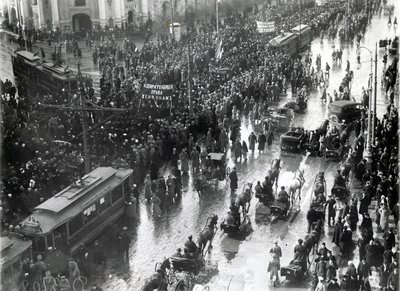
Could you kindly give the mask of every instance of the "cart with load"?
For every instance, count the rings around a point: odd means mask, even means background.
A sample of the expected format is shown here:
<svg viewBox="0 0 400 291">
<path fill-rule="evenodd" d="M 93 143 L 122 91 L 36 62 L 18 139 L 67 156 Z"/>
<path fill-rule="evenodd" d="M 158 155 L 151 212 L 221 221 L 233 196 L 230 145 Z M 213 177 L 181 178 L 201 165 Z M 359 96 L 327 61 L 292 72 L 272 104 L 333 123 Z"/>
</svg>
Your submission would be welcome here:
<svg viewBox="0 0 400 291">
<path fill-rule="evenodd" d="M 211 188 L 215 189 L 218 188 L 219 181 L 222 181 L 229 178 L 230 168 L 226 166 L 226 159 L 225 154 L 221 153 L 208 153 L 206 161 L 204 165 L 202 165 L 202 170 L 200 174 L 196 176 L 194 182 L 196 190 L 200 193 L 206 188 Z"/>
<path fill-rule="evenodd" d="M 304 266 L 300 265 L 302 264 L 296 260 L 292 260 L 289 264 L 290 265 L 281 268 L 281 276 L 285 277 L 287 281 L 293 281 L 298 282 L 302 280 L 306 275 L 306 270 L 304 270 Z"/>
</svg>

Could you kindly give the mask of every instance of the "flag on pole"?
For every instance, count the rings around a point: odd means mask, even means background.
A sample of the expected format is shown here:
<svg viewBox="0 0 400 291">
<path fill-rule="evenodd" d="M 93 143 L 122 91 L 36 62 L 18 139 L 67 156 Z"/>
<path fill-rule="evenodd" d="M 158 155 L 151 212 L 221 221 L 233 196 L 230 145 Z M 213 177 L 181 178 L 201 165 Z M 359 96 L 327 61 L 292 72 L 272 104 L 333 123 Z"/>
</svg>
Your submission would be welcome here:
<svg viewBox="0 0 400 291">
<path fill-rule="evenodd" d="M 257 27 L 257 31 L 260 33 L 270 33 L 275 31 L 275 22 L 266 22 L 256 21 Z"/>
</svg>

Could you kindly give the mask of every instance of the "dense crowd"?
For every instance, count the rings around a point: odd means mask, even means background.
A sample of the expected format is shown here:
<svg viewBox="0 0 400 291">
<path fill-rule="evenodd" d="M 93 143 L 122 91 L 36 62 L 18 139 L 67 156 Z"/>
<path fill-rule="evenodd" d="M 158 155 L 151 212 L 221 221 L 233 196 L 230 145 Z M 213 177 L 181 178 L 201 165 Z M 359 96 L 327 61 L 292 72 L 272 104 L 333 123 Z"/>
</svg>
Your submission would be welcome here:
<svg viewBox="0 0 400 291">
<path fill-rule="evenodd" d="M 93 62 L 98 65 L 101 74 L 100 95 L 96 97 L 90 81 L 81 85 L 81 95 L 89 107 L 109 107 L 127 110 L 114 116 L 104 111 L 89 112 L 85 118 L 93 125 L 106 118 L 110 119 L 88 132 L 89 153 L 93 153 L 91 166 L 110 166 L 114 160 L 123 158 L 134 171 L 134 183 L 139 186 L 144 182 L 146 199 L 153 201 L 157 215 L 170 199 L 178 199 L 180 192 L 180 171 L 177 164 L 179 159 L 182 173 L 187 172 L 189 158 L 193 164 L 206 164 L 207 154 L 212 151 L 224 151 L 230 139 L 237 159 L 242 158 L 243 152 L 254 151 L 257 143 L 260 151 L 272 143 L 273 133 L 265 124 L 265 133 L 248 138 L 249 145 L 240 142 L 239 133 L 240 125 L 238 112 L 252 112 L 255 120 L 268 108 L 268 104 L 286 90 L 287 81 L 299 89 L 310 82 L 312 63 L 306 64 L 285 54 L 268 49 L 267 44 L 273 37 L 257 34 L 253 17 L 243 17 L 238 13 L 227 18 L 221 32 L 223 54 L 221 59 L 217 54 L 216 45 L 219 41 L 212 25 L 204 24 L 183 34 L 180 42 L 171 42 L 163 37 L 147 42 L 140 52 L 128 38 L 118 43 L 114 32 L 90 36 L 100 43 L 93 48 Z M 33 102 L 23 85 L 17 89 L 10 81 L 1 82 L 3 119 L 3 158 L 7 171 L 3 171 L 1 205 L 2 224 L 7 229 L 14 225 L 37 205 L 49 198 L 84 173 L 81 114 L 72 110 L 43 110 L 38 103 Z M 382 162 L 374 163 L 374 170 L 360 174 L 361 180 L 373 188 L 364 193 L 370 198 L 377 187 L 387 187 L 397 175 L 392 166 L 384 170 L 385 160 L 391 160 L 394 141 L 390 139 L 397 130 L 397 115 L 392 108 L 383 121 L 376 124 L 381 135 L 374 149 Z M 302 7 L 302 22 L 311 25 L 314 33 L 324 30 L 343 14 L 343 7 L 334 4 L 321 7 L 309 4 Z M 176 99 L 176 104 L 139 103 L 139 93 L 143 83 L 174 84 Z M 257 12 L 260 19 L 269 19 L 274 15 L 278 30 L 288 30 L 299 20 L 299 3 L 290 2 L 278 8 L 266 9 Z M 57 96 L 45 95 L 43 103 L 77 102 L 78 96 Z M 189 47 L 191 51 L 190 61 L 193 114 L 189 111 L 187 91 Z M 172 163 L 173 174 L 166 179 L 159 177 L 158 169 L 166 161 Z M 228 66 L 229 71 L 222 81 L 215 77 L 216 69 Z M 388 197 L 387 204 L 391 210 L 394 206 L 393 195 L 385 189 L 382 193 Z M 374 180 L 380 170 L 390 183 Z M 79 272 L 79 268 L 71 263 L 72 280 Z M 79 266 L 85 260 L 95 260 L 84 255 L 77 259 Z M 339 98 L 345 93 L 350 81 L 346 79 Z M 199 147 L 199 139 L 204 136 L 205 151 Z M 44 269 L 31 276 L 47 276 Z M 55 33 L 54 39 L 66 37 Z M 39 262 L 34 269 L 42 269 Z"/>
</svg>

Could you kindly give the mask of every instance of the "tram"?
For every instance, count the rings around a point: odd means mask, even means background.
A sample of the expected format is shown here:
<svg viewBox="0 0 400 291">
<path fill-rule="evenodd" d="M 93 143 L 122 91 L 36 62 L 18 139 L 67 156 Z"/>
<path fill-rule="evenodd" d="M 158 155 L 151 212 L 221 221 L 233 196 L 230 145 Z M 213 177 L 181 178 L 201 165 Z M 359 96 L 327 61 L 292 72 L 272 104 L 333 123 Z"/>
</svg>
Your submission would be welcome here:
<svg viewBox="0 0 400 291">
<path fill-rule="evenodd" d="M 311 26 L 301 24 L 295 27 L 290 30 L 291 32 L 297 35 L 298 41 L 298 47 L 300 50 L 306 47 L 311 43 L 313 36 Z"/>
<path fill-rule="evenodd" d="M 18 78 L 26 80 L 28 83 L 33 85 L 37 90 L 46 92 L 47 93 L 76 92 L 78 89 L 78 78 L 68 67 L 60 66 L 55 66 L 51 63 L 41 63 L 40 57 L 28 51 L 16 51 L 12 56 L 13 73 Z"/>
<path fill-rule="evenodd" d="M 33 243 L 33 250 L 41 252 L 45 251 L 50 247 L 56 248 L 61 250 L 65 253 L 72 254 L 77 250 L 80 244 L 85 244 L 91 241 L 104 231 L 105 228 L 124 214 L 126 197 L 129 197 L 130 190 L 133 180 L 133 170 L 129 169 L 115 169 L 111 167 L 99 167 L 66 188 L 35 208 L 32 214 L 21 223 L 20 232 L 31 239 Z"/>
<path fill-rule="evenodd" d="M 270 41 L 269 44 L 270 48 L 271 48 L 280 52 L 291 55 L 295 55 L 298 51 L 298 36 L 295 34 L 291 32 L 287 32 L 280 35 L 279 35 Z"/>
<path fill-rule="evenodd" d="M 25 258 L 32 259 L 32 251 L 31 253 L 32 242 L 16 235 L 17 234 L 13 234 L 6 237 L 0 237 L 0 246 L 1 254 L 0 261 L 1 275 L 0 290 L 15 291 L 23 290 L 24 273 L 22 267 L 22 263 Z"/>
</svg>

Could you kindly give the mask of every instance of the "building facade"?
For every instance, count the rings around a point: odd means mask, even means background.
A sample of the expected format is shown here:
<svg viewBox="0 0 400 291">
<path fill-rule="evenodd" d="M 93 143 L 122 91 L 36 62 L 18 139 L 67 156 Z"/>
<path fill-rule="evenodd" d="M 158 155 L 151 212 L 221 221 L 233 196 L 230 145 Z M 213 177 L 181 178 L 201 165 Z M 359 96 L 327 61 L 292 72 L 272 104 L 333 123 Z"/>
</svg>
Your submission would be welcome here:
<svg viewBox="0 0 400 291">
<path fill-rule="evenodd" d="M 64 31 L 70 31 L 79 32 L 83 30 L 90 30 L 98 26 L 105 27 L 122 27 L 130 24 L 138 26 L 146 22 L 149 18 L 153 20 L 161 21 L 170 19 L 172 14 L 177 18 L 184 17 L 185 13 L 188 9 L 193 10 L 203 10 L 207 8 L 213 10 L 216 4 L 216 0 L 1 0 L 2 15 L 7 14 L 10 23 L 19 24 L 23 26 L 29 25 L 38 28 L 48 27 L 53 29 L 57 27 Z"/>
</svg>

